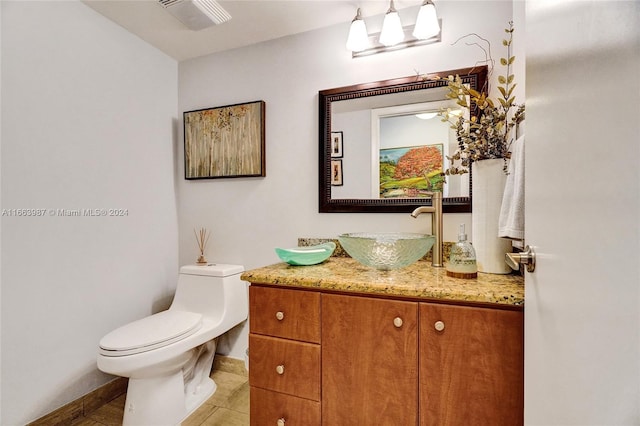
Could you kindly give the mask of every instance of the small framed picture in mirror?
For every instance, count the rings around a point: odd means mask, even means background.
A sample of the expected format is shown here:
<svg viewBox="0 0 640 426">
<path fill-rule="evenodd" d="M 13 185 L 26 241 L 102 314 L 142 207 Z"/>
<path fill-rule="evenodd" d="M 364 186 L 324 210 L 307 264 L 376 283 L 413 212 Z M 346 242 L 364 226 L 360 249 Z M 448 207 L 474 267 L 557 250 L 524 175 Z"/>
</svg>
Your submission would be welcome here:
<svg viewBox="0 0 640 426">
<path fill-rule="evenodd" d="M 331 158 L 343 158 L 343 131 L 331 131 Z"/>
<path fill-rule="evenodd" d="M 343 184 L 342 160 L 331 160 L 331 186 L 342 186 Z"/>
</svg>

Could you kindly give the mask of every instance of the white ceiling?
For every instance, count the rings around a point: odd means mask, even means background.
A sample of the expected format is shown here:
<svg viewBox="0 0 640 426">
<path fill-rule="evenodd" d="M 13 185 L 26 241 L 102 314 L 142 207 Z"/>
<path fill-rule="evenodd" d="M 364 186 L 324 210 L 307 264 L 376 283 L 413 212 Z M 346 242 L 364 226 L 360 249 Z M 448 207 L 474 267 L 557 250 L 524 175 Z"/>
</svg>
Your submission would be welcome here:
<svg viewBox="0 0 640 426">
<path fill-rule="evenodd" d="M 337 24 L 350 22 L 355 15 L 357 8 L 361 6 L 363 17 L 384 14 L 389 6 L 388 0 L 222 0 L 218 2 L 233 18 L 228 22 L 198 31 L 191 31 L 165 9 L 155 0 L 82 0 L 85 4 L 179 61 L 248 45 Z M 422 0 L 396 0 L 395 7 L 399 10 L 407 7 L 420 5 Z"/>
</svg>

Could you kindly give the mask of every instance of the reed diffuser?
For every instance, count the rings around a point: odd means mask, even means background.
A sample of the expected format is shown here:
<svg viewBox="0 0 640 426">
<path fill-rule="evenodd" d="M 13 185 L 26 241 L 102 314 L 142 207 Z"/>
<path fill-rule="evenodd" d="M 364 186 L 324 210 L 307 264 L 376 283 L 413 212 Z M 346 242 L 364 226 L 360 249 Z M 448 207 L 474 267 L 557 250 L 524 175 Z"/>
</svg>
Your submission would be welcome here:
<svg viewBox="0 0 640 426">
<path fill-rule="evenodd" d="M 201 228 L 198 233 L 194 228 L 194 231 L 200 252 L 200 254 L 196 262 L 199 265 L 206 265 L 208 262 L 205 257 L 204 254 L 206 247 L 210 234 L 206 228 Z"/>
</svg>

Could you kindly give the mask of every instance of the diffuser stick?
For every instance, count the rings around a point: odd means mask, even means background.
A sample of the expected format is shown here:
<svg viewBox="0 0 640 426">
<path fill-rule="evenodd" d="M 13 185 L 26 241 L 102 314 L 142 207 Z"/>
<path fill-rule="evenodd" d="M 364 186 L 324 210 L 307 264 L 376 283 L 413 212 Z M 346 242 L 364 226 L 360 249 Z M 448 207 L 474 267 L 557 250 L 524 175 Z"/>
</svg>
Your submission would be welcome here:
<svg viewBox="0 0 640 426">
<path fill-rule="evenodd" d="M 194 228 L 194 233 L 197 241 L 200 252 L 200 254 L 197 260 L 197 264 L 203 265 L 208 263 L 204 255 L 205 250 L 209 239 L 210 234 L 206 228 L 201 228 L 198 233 Z"/>
</svg>

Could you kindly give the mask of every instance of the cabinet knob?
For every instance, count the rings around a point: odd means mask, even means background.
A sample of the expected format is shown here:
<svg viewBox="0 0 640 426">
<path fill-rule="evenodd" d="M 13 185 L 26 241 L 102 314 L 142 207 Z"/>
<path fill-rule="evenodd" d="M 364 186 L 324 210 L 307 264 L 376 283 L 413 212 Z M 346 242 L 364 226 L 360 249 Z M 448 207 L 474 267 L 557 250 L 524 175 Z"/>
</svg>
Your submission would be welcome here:
<svg viewBox="0 0 640 426">
<path fill-rule="evenodd" d="M 278 311 L 276 314 L 276 319 L 280 321 L 282 321 L 284 318 L 284 313 L 282 311 Z"/>
<path fill-rule="evenodd" d="M 285 425 L 286 422 L 284 418 L 281 418 L 277 420 L 277 426 L 285 426 Z"/>
<path fill-rule="evenodd" d="M 284 374 L 284 365 L 278 365 L 276 368 L 276 370 L 277 374 L 281 375 Z"/>
<path fill-rule="evenodd" d="M 393 321 L 394 325 L 396 328 L 400 328 L 403 324 L 403 320 L 399 317 L 395 317 Z"/>
<path fill-rule="evenodd" d="M 435 330 L 440 332 L 444 330 L 445 326 L 444 322 L 440 321 L 436 321 L 434 325 Z"/>
</svg>

